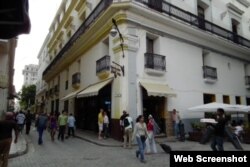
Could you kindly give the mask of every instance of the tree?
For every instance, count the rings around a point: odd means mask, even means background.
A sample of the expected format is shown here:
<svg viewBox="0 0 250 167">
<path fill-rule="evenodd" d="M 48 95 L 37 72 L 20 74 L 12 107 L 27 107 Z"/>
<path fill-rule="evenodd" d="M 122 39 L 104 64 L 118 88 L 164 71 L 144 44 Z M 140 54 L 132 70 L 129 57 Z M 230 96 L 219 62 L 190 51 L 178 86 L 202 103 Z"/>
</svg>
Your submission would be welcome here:
<svg viewBox="0 0 250 167">
<path fill-rule="evenodd" d="M 19 94 L 21 98 L 20 99 L 20 103 L 19 101 L 21 108 L 22 108 L 26 109 L 31 106 L 35 104 L 36 89 L 36 85 L 31 85 L 26 87 L 24 86 L 23 85 L 21 92 L 17 93 Z"/>
</svg>

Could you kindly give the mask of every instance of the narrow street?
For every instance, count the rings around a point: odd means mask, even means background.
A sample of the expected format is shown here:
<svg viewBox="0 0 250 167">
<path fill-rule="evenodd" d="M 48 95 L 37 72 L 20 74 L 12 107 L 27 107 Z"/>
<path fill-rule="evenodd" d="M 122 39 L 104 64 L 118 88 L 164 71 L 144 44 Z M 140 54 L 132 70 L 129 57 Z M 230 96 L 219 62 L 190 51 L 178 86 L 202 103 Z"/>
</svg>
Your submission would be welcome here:
<svg viewBox="0 0 250 167">
<path fill-rule="evenodd" d="M 141 164 L 135 156 L 135 147 L 131 150 L 118 147 L 103 147 L 92 144 L 76 138 L 72 138 L 68 139 L 63 142 L 56 140 L 53 144 L 50 140 L 48 133 L 46 131 L 44 138 L 44 143 L 41 147 L 37 143 L 37 136 L 36 131 L 33 130 L 30 135 L 30 136 L 26 138 L 29 144 L 28 153 L 22 156 L 15 158 L 9 160 L 9 166 L 12 167 L 79 167 L 94 167 L 98 166 L 113 167 L 135 167 L 144 166 L 152 167 L 150 166 L 159 167 L 164 167 L 169 166 L 169 155 L 161 153 L 154 155 L 150 155 L 146 156 L 147 164 Z"/>
</svg>

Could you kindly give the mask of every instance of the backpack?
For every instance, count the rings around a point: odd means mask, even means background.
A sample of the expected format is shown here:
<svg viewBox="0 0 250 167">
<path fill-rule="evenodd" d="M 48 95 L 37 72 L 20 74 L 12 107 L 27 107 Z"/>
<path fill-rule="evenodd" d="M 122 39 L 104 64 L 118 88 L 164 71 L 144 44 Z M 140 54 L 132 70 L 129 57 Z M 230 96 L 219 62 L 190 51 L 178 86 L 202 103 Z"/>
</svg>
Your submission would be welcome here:
<svg viewBox="0 0 250 167">
<path fill-rule="evenodd" d="M 130 126 L 130 122 L 129 122 L 128 118 L 124 118 L 124 126 L 125 128 L 129 126 Z"/>
</svg>

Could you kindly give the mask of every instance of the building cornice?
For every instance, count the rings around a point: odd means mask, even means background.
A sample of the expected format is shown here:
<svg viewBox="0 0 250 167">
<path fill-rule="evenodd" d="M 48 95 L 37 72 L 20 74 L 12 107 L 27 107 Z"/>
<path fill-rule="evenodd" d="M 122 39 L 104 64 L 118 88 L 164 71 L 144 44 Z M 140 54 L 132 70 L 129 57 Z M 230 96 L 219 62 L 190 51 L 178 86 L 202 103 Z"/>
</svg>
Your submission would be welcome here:
<svg viewBox="0 0 250 167">
<path fill-rule="evenodd" d="M 63 27 L 66 22 L 67 24 L 67 22 L 70 17 L 73 10 L 74 10 L 77 3 L 77 1 L 75 0 L 76 1 L 72 1 L 69 7 L 65 13 L 62 19 L 54 33 L 53 33 L 51 38 L 48 42 L 48 45 L 47 45 L 49 49 L 52 49 L 56 40 L 60 34 L 63 30 Z M 54 24 L 53 22 L 52 25 Z"/>
</svg>

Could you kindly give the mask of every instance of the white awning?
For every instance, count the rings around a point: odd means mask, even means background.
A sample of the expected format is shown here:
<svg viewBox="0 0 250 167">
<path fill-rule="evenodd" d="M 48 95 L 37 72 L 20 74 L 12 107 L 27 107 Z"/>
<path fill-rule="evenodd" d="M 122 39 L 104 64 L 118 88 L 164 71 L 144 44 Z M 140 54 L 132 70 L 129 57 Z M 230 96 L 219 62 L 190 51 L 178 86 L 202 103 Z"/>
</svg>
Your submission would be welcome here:
<svg viewBox="0 0 250 167">
<path fill-rule="evenodd" d="M 82 91 L 78 94 L 77 93 L 77 98 L 81 98 L 86 97 L 94 96 L 98 95 L 100 89 L 101 89 L 114 80 L 112 79 L 114 78 L 110 79 L 94 84 L 91 85 L 84 90 Z"/>
<path fill-rule="evenodd" d="M 65 96 L 60 100 L 65 101 L 70 99 L 73 98 L 75 98 L 77 94 L 78 93 L 83 89 L 75 91 L 74 91 Z"/>
<path fill-rule="evenodd" d="M 176 96 L 175 92 L 166 84 L 155 83 L 143 82 L 142 81 L 140 82 L 141 86 L 145 88 L 148 94 L 148 96 L 152 96 L 167 97 Z"/>
</svg>

